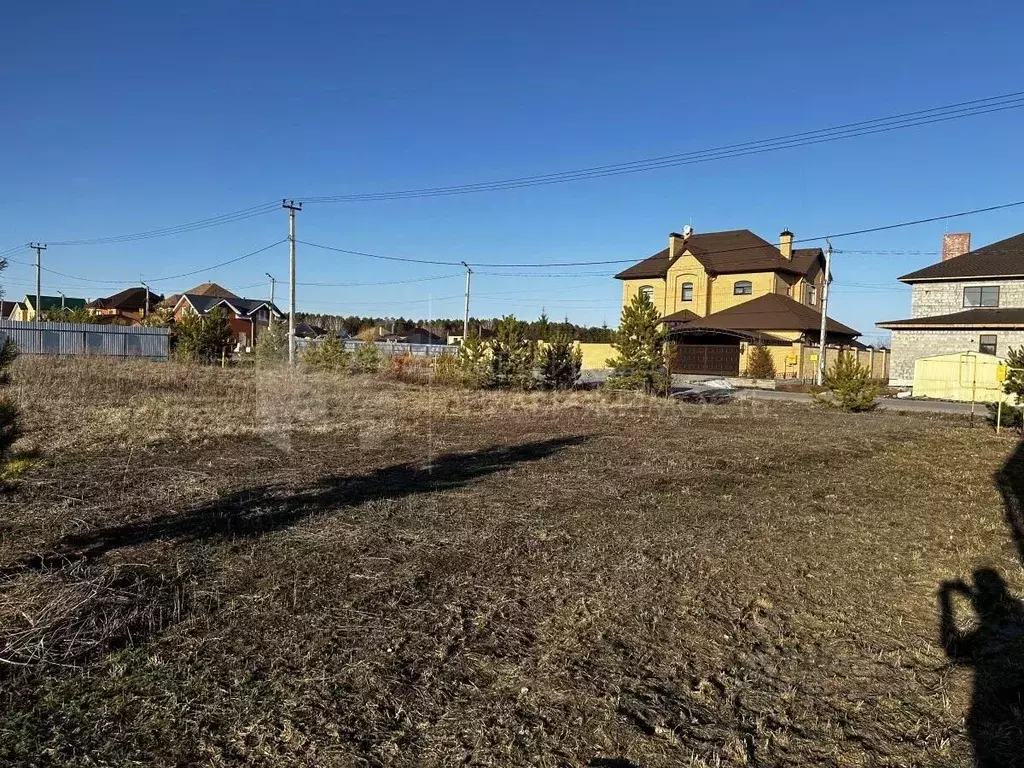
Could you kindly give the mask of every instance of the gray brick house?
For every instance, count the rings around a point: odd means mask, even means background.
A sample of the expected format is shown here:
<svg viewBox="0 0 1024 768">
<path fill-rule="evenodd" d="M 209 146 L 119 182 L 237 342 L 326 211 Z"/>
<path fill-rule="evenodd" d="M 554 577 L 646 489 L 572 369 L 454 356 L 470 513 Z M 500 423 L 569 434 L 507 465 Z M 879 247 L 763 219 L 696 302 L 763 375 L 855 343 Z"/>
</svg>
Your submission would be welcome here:
<svg viewBox="0 0 1024 768">
<path fill-rule="evenodd" d="M 882 322 L 877 325 L 892 332 L 890 382 L 899 385 L 912 384 L 916 359 L 934 355 L 961 352 L 976 352 L 1004 356 L 1010 348 L 1024 345 L 1024 233 L 971 251 L 970 234 L 946 234 L 943 244 L 942 261 L 900 277 L 900 281 L 911 286 L 911 318 Z"/>
</svg>

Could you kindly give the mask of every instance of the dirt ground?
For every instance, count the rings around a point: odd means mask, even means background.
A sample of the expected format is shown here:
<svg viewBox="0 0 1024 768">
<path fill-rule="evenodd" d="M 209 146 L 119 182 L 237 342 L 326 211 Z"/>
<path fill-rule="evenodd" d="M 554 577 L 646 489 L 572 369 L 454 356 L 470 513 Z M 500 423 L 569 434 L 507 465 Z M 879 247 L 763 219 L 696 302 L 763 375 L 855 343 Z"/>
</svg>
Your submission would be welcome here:
<svg viewBox="0 0 1024 768">
<path fill-rule="evenodd" d="M 1021 559 L 1021 465 L 1014 440 L 953 417 L 884 413 L 845 415 L 796 404 L 749 401 L 705 407 L 618 395 L 466 392 L 368 378 L 67 361 L 19 360 L 14 391 L 25 410 L 31 444 L 45 456 L 2 500 L 0 519 L 0 764 L 48 766 L 644 766 L 1011 766 L 1024 759 L 1020 697 L 1024 660 Z"/>
</svg>

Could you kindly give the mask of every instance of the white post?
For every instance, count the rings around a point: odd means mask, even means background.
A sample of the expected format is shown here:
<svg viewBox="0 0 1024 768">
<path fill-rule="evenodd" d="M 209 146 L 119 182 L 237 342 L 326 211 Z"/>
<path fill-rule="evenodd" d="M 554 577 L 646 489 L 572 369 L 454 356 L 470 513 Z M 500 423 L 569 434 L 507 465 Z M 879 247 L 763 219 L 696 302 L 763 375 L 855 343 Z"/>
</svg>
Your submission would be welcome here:
<svg viewBox="0 0 1024 768">
<path fill-rule="evenodd" d="M 466 262 L 461 262 L 466 269 L 465 309 L 464 312 L 463 345 L 468 337 L 468 333 L 470 310 L 470 290 L 472 270 Z"/>
<path fill-rule="evenodd" d="M 825 260 L 825 274 L 821 302 L 821 314 L 819 348 L 819 353 L 816 380 L 816 384 L 820 386 L 823 384 L 826 369 L 825 364 L 825 359 L 827 328 L 827 310 L 830 284 L 831 280 L 831 266 L 832 248 L 830 242 L 826 239 Z"/>
<path fill-rule="evenodd" d="M 295 341 L 296 271 L 295 213 L 302 209 L 302 203 L 297 204 L 293 201 L 282 200 L 282 206 L 289 210 L 289 234 L 288 238 L 290 250 L 289 275 L 289 320 L 288 343 L 288 358 L 290 366 L 295 366 L 296 345 Z"/>
</svg>

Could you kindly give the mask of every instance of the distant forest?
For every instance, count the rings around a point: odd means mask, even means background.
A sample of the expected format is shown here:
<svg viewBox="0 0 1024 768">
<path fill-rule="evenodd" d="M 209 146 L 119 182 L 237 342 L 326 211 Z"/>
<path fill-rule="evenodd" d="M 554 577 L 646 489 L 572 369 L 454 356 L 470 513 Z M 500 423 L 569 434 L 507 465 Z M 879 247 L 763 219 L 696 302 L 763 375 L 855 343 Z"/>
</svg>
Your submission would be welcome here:
<svg viewBox="0 0 1024 768">
<path fill-rule="evenodd" d="M 364 330 L 382 327 L 388 331 L 401 334 L 416 328 L 425 328 L 440 336 L 461 335 L 463 331 L 463 318 L 418 319 L 328 315 L 313 313 L 297 313 L 298 319 L 334 332 L 343 331 L 353 336 Z M 527 338 L 545 341 L 560 332 L 568 332 L 574 340 L 585 342 L 612 342 L 616 331 L 607 327 L 581 326 L 567 321 L 553 323 L 543 312 L 537 320 L 525 321 Z M 484 329 L 493 330 L 501 318 L 480 318 L 470 317 L 470 331 Z"/>
</svg>

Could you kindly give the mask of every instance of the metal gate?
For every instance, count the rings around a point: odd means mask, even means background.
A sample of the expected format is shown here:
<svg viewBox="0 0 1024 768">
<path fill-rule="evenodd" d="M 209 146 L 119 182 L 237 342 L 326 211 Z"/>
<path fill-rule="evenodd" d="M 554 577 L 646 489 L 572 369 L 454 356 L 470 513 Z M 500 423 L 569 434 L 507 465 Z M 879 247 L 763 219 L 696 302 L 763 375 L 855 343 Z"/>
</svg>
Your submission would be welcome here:
<svg viewBox="0 0 1024 768">
<path fill-rule="evenodd" d="M 740 349 L 738 345 L 684 344 L 677 344 L 672 367 L 673 373 L 701 374 L 735 376 L 739 374 Z"/>
</svg>

